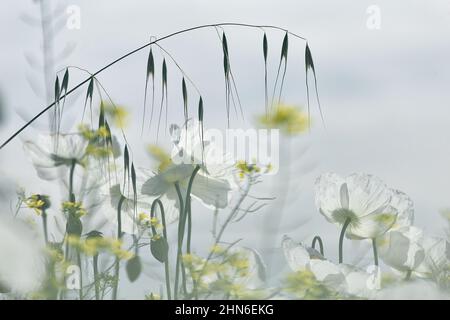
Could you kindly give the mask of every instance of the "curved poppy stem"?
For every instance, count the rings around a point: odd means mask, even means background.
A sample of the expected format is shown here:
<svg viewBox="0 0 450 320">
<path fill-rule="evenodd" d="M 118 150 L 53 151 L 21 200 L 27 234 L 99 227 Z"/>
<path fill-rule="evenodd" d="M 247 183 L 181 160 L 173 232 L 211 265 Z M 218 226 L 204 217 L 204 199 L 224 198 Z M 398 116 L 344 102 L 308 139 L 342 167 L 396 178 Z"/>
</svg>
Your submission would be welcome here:
<svg viewBox="0 0 450 320">
<path fill-rule="evenodd" d="M 151 218 L 154 218 L 155 214 L 155 206 L 158 205 L 160 209 L 161 217 L 163 228 L 163 236 L 167 241 L 167 230 L 165 216 L 164 208 L 162 202 L 158 199 L 157 199 L 153 201 L 150 213 L 151 214 Z M 171 293 L 170 278 L 169 265 L 169 261 L 168 256 L 165 262 L 164 261 L 165 271 L 165 278 L 167 294 L 168 300 L 171 300 Z M 156 233 L 154 226 L 152 226 L 154 233 Z"/>
<path fill-rule="evenodd" d="M 313 249 L 315 249 L 315 245 L 317 241 L 319 244 L 319 249 L 322 256 L 324 256 L 324 251 L 323 242 L 320 236 L 315 236 L 312 241 L 312 245 L 311 245 Z"/>
<path fill-rule="evenodd" d="M 339 243 L 339 263 L 343 263 L 343 243 L 344 237 L 346 230 L 349 225 L 351 221 L 351 219 L 349 218 L 347 218 L 344 223 L 340 234 Z"/>
<path fill-rule="evenodd" d="M 377 249 L 376 238 L 374 238 L 372 239 L 372 243 L 374 258 L 374 262 L 376 266 L 379 266 L 378 253 Z"/>
</svg>

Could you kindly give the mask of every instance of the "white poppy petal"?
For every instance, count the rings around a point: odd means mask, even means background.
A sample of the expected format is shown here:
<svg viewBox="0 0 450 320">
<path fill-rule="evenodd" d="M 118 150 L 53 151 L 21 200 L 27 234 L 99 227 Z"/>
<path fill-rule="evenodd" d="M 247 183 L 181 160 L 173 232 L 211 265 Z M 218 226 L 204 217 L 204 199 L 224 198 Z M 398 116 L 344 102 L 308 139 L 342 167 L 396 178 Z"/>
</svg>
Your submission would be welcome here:
<svg viewBox="0 0 450 320">
<path fill-rule="evenodd" d="M 372 175 L 361 173 L 354 173 L 345 179 L 348 188 L 349 198 L 349 208 L 356 216 L 361 217 L 372 213 L 376 211 L 381 207 L 385 207 L 390 203 L 392 192 L 385 184 L 382 180 Z"/>
<path fill-rule="evenodd" d="M 199 173 L 195 178 L 193 185 L 192 184 L 191 194 L 198 199 L 205 205 L 214 208 L 216 207 L 221 208 L 225 208 L 229 203 L 229 192 L 231 191 L 231 187 L 229 182 L 225 180 L 217 179 L 209 177 Z"/>
<path fill-rule="evenodd" d="M 390 205 L 396 208 L 398 212 L 397 219 L 394 228 L 400 228 L 410 226 L 414 223 L 414 209 L 413 202 L 406 194 L 402 192 L 397 190 L 393 190 L 393 192 L 391 200 Z"/>
<path fill-rule="evenodd" d="M 388 231 L 392 227 L 396 220 L 397 215 L 397 211 L 394 207 L 388 206 L 381 209 L 377 212 L 364 216 L 360 218 L 355 222 L 350 224 L 345 235 L 350 238 L 363 239 L 371 239 L 376 238 L 382 235 Z"/>
<path fill-rule="evenodd" d="M 309 254 L 306 248 L 302 244 L 298 244 L 293 241 L 290 237 L 284 236 L 282 242 L 282 247 L 284 254 L 289 266 L 293 271 L 297 271 L 305 269 L 309 264 L 311 259 Z"/>
<path fill-rule="evenodd" d="M 415 270 L 422 262 L 425 255 L 423 247 L 419 244 L 422 238 L 422 232 L 420 229 L 413 227 L 407 227 L 397 230 L 392 230 L 387 233 L 377 241 L 379 249 L 380 258 L 388 265 L 397 270 L 404 271 Z"/>
<path fill-rule="evenodd" d="M 327 220 L 331 222 L 335 222 L 333 216 L 334 211 L 341 208 L 341 185 L 345 182 L 343 178 L 336 174 L 332 173 L 325 173 L 318 178 L 315 183 L 315 190 L 316 198 L 315 196 L 316 205 L 321 213 L 324 215 Z"/>
</svg>

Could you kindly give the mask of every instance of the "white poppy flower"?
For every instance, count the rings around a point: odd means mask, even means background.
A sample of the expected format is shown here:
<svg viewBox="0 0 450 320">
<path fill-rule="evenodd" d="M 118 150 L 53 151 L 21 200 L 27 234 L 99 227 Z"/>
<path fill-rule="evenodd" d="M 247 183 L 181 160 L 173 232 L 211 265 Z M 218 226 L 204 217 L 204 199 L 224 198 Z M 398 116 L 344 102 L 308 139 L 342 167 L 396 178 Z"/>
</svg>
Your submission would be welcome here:
<svg viewBox="0 0 450 320">
<path fill-rule="evenodd" d="M 178 195 L 176 191 L 175 184 L 179 185 L 184 202 L 190 178 L 198 164 L 200 169 L 195 177 L 192 187 L 191 192 L 192 197 L 198 199 L 204 205 L 209 208 L 225 208 L 228 204 L 230 200 L 230 194 L 234 187 L 233 180 L 233 166 L 226 163 L 217 163 L 215 157 L 213 157 L 213 145 L 210 140 L 202 142 L 199 136 L 199 129 L 198 125 L 192 125 L 184 129 L 180 133 L 180 139 L 175 145 L 170 162 L 161 170 L 156 174 L 147 174 L 147 179 L 142 188 L 142 194 L 154 197 L 158 197 L 163 201 L 166 214 L 166 222 L 170 223 L 174 221 L 178 218 Z"/>
<path fill-rule="evenodd" d="M 418 275 L 426 277 L 435 277 L 442 272 L 447 274 L 450 269 L 450 242 L 446 239 L 434 237 L 424 237 L 421 243 L 425 252 L 425 257 L 421 265 L 415 270 Z"/>
<path fill-rule="evenodd" d="M 62 134 L 56 135 L 53 134 L 49 135 L 39 135 L 36 142 L 29 140 L 24 142 L 24 150 L 31 159 L 39 177 L 45 180 L 53 180 L 61 176 L 65 171 L 59 169 L 68 169 L 74 162 L 79 163 L 85 155 L 88 144 L 88 141 L 78 134 Z"/>
<path fill-rule="evenodd" d="M 118 181 L 124 179 L 124 171 L 119 169 L 117 173 L 111 173 L 111 181 L 107 178 L 100 190 L 102 201 L 102 209 L 101 211 L 108 222 L 117 227 L 118 221 L 118 209 L 120 200 L 123 196 L 121 207 L 121 231 L 131 235 L 138 233 L 139 214 L 143 213 L 150 216 L 150 211 L 153 200 L 156 199 L 141 194 L 137 194 L 135 199 L 133 190 L 130 178 L 125 187 Z M 136 191 L 138 192 L 142 185 L 145 174 L 144 171 L 139 170 L 136 172 L 137 178 L 137 186 Z"/>
<path fill-rule="evenodd" d="M 307 269 L 313 273 L 317 280 L 334 289 L 335 290 L 343 290 L 345 285 L 345 277 L 337 265 L 325 259 L 319 252 L 312 248 L 306 246 L 301 243 L 294 242 L 291 238 L 284 236 L 282 242 L 282 246 L 284 254 L 289 266 L 294 272 Z"/>
<path fill-rule="evenodd" d="M 0 287 L 5 288 L 17 293 L 24 294 L 29 293 L 34 290 L 38 290 L 41 283 L 45 276 L 45 260 L 42 254 L 44 248 L 39 246 L 40 242 L 30 236 L 29 230 L 15 221 L 9 219 L 1 218 L 0 221 Z"/>
<path fill-rule="evenodd" d="M 363 297 L 368 297 L 372 295 L 375 288 L 368 285 L 372 275 L 353 266 L 342 264 L 336 264 L 326 259 L 316 250 L 301 243 L 294 242 L 291 238 L 284 236 L 282 243 L 284 254 L 290 268 L 294 271 L 308 270 L 312 272 L 317 280 L 336 291 L 349 295 Z"/>
<path fill-rule="evenodd" d="M 405 204 L 397 198 L 394 197 L 395 191 L 389 188 L 379 179 L 374 176 L 360 173 L 356 173 L 344 178 L 332 173 L 327 173 L 321 175 L 317 180 L 315 185 L 316 193 L 316 204 L 321 214 L 330 222 L 343 225 L 347 222 L 346 236 L 355 239 L 373 239 L 383 234 L 390 229 L 395 222 L 399 211 Z"/>
<path fill-rule="evenodd" d="M 382 260 L 388 265 L 397 270 L 404 272 L 409 272 L 415 270 L 423 261 L 425 257 L 425 252 L 421 243 L 423 236 L 423 232 L 418 228 L 411 226 L 404 226 L 404 227 L 392 229 L 384 235 L 377 241 L 379 248 L 379 253 Z"/>
</svg>

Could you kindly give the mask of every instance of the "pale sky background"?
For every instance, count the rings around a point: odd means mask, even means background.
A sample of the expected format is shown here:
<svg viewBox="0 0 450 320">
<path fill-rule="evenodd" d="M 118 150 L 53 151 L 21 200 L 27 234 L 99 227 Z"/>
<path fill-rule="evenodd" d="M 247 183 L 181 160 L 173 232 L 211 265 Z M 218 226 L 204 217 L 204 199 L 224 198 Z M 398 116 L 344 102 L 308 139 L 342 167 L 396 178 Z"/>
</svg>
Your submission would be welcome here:
<svg viewBox="0 0 450 320">
<path fill-rule="evenodd" d="M 416 224 L 432 235 L 442 235 L 445 226 L 438 211 L 450 205 L 450 125 L 450 67 L 448 60 L 450 49 L 450 0 L 418 1 L 356 1 L 242 0 L 212 1 L 179 0 L 132 1 L 81 1 L 53 1 L 61 6 L 78 5 L 81 10 L 81 29 L 69 31 L 64 25 L 64 15 L 60 25 L 62 29 L 56 40 L 55 51 L 60 52 L 66 44 L 76 45 L 73 53 L 58 64 L 57 70 L 72 64 L 94 71 L 123 54 L 147 42 L 150 36 L 160 37 L 178 30 L 207 23 L 234 22 L 281 26 L 308 38 L 316 66 L 320 95 L 327 127 L 326 131 L 322 128 L 317 108 L 313 106 L 313 131 L 289 143 L 290 155 L 293 164 L 290 173 L 292 184 L 281 232 L 300 240 L 319 234 L 325 238 L 325 245 L 332 257 L 336 255 L 338 230 L 317 213 L 314 205 L 313 182 L 321 172 L 333 171 L 343 175 L 361 171 L 379 176 L 391 187 L 406 192 L 415 202 Z M 29 118 L 43 108 L 45 102 L 33 93 L 26 78 L 34 78 L 42 86 L 42 77 L 27 64 L 26 56 L 31 52 L 40 60 L 41 33 L 39 28 L 26 25 L 20 17 L 25 14 L 37 17 L 40 9 L 31 1 L 7 1 L 2 2 L 0 13 L 0 89 L 3 95 L 6 118 L 0 130 L 0 140 L 5 140 L 23 121 L 19 114 Z M 214 29 L 189 33 L 161 43 L 177 60 L 203 93 L 207 126 L 225 128 L 224 90 L 221 47 Z M 262 39 L 262 31 L 226 27 L 232 65 L 248 122 L 264 110 Z M 99 78 L 117 103 L 127 106 L 138 122 L 141 115 L 146 61 L 148 50 L 144 50 L 103 73 Z M 2 176 L 9 181 L 24 186 L 31 192 L 46 192 L 48 185 L 38 181 L 18 139 L 0 152 Z M 306 97 L 304 81 L 303 54 L 304 43 L 291 39 L 289 51 L 289 65 L 283 101 L 304 106 Z M 233 227 L 228 240 L 243 238 L 249 246 L 259 238 L 263 219 L 258 215 L 244 220 L 241 227 Z M 182 118 L 180 75 L 173 64 L 169 64 L 169 90 L 172 94 L 170 108 L 181 110 L 170 115 L 178 121 Z M 144 167 L 148 158 L 142 150 L 152 139 L 140 139 L 137 126 L 133 125 L 129 129 L 136 162 Z M 276 70 L 283 33 L 269 31 L 270 75 L 272 80 Z M 370 5 L 377 5 L 381 11 L 381 29 L 369 30 L 365 24 L 369 16 L 366 11 Z M 81 112 L 83 102 L 81 97 L 71 107 L 66 125 Z M 46 126 L 45 117 L 38 124 L 24 133 L 23 137 L 31 137 Z M 71 86 L 77 81 L 85 78 L 85 74 L 73 72 Z M 273 205 L 270 210 L 260 213 L 276 218 L 278 212 Z M 196 110 L 197 98 L 192 97 L 192 110 Z M 310 147 L 303 156 L 302 151 L 305 145 Z M 85 97 L 84 87 L 78 96 Z M 243 122 L 235 119 L 235 127 Z"/>
</svg>

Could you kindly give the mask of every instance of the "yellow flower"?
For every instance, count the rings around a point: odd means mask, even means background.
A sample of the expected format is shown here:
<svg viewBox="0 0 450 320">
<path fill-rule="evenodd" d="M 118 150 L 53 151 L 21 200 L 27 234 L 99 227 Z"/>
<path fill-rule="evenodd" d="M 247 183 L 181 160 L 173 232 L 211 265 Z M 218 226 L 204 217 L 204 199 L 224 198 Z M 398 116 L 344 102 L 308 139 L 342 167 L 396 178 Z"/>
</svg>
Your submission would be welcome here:
<svg viewBox="0 0 450 320">
<path fill-rule="evenodd" d="M 224 252 L 224 248 L 217 244 L 213 246 L 212 245 L 211 252 L 211 253 L 218 254 L 219 254 Z"/>
<path fill-rule="evenodd" d="M 27 199 L 26 198 L 25 203 L 29 209 L 34 209 L 37 215 L 41 215 L 43 210 L 47 210 L 50 206 L 50 202 L 49 197 L 45 195 L 34 194 Z"/>
<path fill-rule="evenodd" d="M 262 115 L 258 119 L 260 124 L 268 128 L 275 128 L 279 129 L 284 133 L 288 135 L 293 135 L 306 131 L 309 125 L 308 115 L 299 108 L 295 106 L 281 104 L 276 106 L 267 114 Z"/>
<path fill-rule="evenodd" d="M 87 212 L 83 207 L 81 202 L 77 202 L 65 201 L 64 203 L 63 201 L 62 208 L 63 212 L 67 215 L 72 215 L 75 217 L 80 218 L 85 215 L 87 214 Z"/>
<path fill-rule="evenodd" d="M 158 161 L 158 171 L 161 172 L 166 170 L 172 163 L 171 157 L 170 156 L 165 150 L 158 146 L 154 145 L 149 145 L 148 150 L 151 156 L 157 161 Z"/>
<path fill-rule="evenodd" d="M 238 174 L 240 179 L 243 180 L 246 175 L 250 175 L 254 173 L 258 173 L 261 172 L 261 168 L 255 164 L 249 164 L 245 161 L 244 160 L 240 160 L 236 163 L 236 167 L 238 170 Z"/>
<path fill-rule="evenodd" d="M 121 106 L 118 106 L 110 104 L 104 104 L 104 109 L 106 114 L 107 114 L 113 119 L 115 126 L 119 128 L 123 128 L 127 125 L 128 121 L 128 112 L 125 107 Z"/>
</svg>

